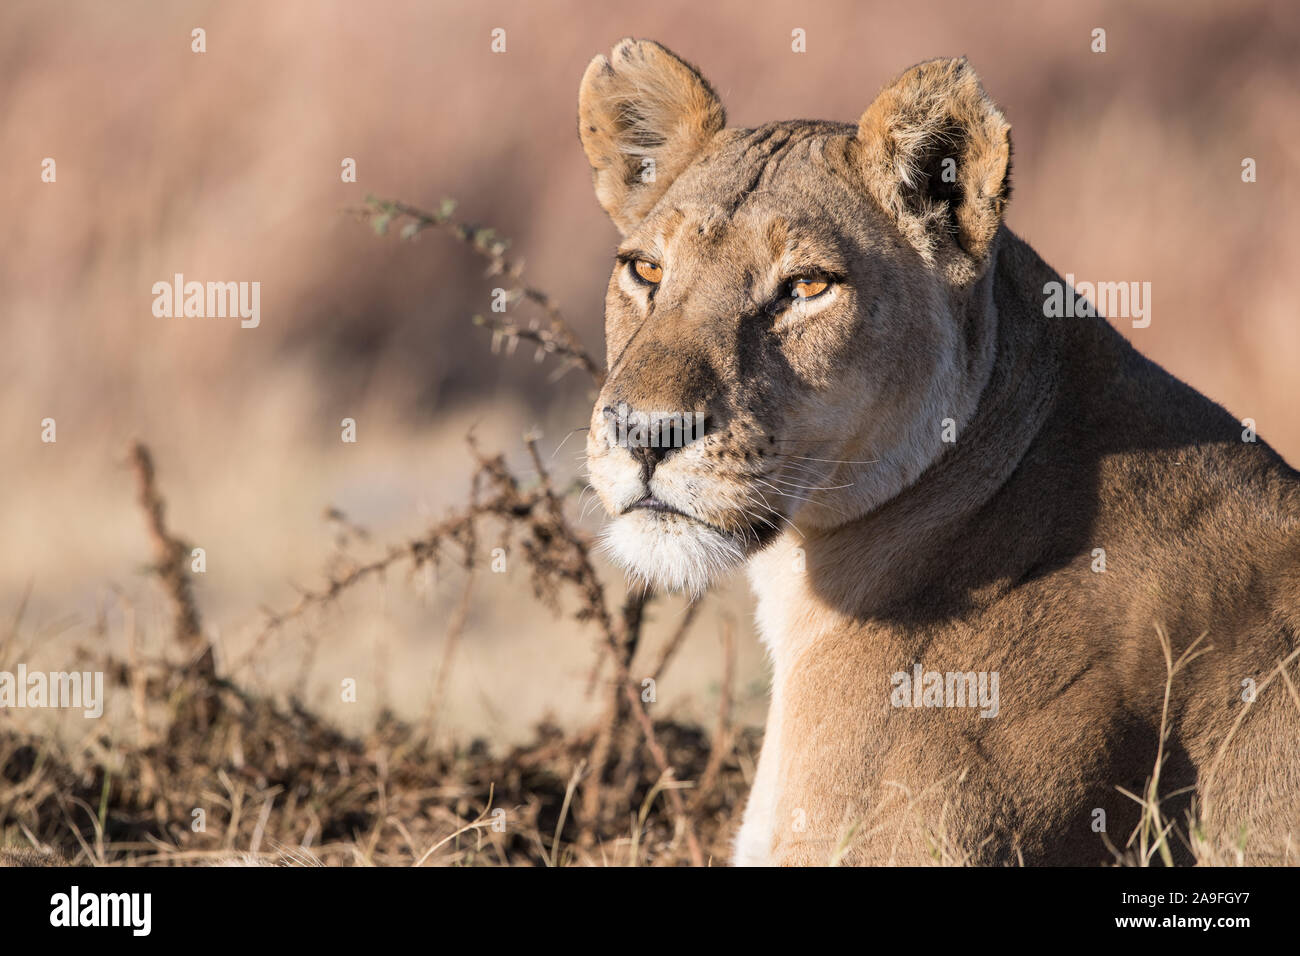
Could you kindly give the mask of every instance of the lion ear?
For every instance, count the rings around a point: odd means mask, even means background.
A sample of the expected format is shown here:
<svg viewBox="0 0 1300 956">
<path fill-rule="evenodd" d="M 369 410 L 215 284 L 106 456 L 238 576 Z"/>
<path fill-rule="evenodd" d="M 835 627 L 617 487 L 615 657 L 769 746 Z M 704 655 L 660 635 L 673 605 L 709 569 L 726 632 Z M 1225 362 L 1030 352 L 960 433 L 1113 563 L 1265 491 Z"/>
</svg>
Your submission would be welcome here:
<svg viewBox="0 0 1300 956">
<path fill-rule="evenodd" d="M 896 221 L 903 233 L 927 258 L 933 258 L 943 241 L 953 241 L 974 260 L 982 262 L 1000 225 L 1010 190 L 1010 125 L 986 93 L 965 58 L 931 60 L 910 68 L 880 94 L 861 117 L 856 137 L 867 190 Z"/>
<path fill-rule="evenodd" d="M 615 46 L 609 59 L 600 54 L 590 62 L 580 85 L 578 106 L 580 139 L 593 171 L 595 190 L 599 202 L 624 235 L 637 224 L 725 123 L 725 110 L 711 87 L 695 69 L 655 42 L 628 38 Z"/>
</svg>

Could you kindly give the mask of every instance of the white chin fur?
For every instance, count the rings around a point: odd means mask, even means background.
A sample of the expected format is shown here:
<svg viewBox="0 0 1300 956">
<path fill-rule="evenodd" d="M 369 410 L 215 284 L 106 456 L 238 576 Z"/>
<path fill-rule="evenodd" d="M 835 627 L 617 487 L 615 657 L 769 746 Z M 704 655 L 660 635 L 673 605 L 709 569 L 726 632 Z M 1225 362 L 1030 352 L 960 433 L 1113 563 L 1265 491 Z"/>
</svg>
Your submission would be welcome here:
<svg viewBox="0 0 1300 956">
<path fill-rule="evenodd" d="M 630 576 L 657 590 L 686 592 L 694 596 L 701 595 L 717 578 L 742 564 L 747 556 L 737 540 L 721 532 L 680 516 L 637 510 L 616 518 L 605 529 L 602 546 L 616 564 Z"/>
</svg>

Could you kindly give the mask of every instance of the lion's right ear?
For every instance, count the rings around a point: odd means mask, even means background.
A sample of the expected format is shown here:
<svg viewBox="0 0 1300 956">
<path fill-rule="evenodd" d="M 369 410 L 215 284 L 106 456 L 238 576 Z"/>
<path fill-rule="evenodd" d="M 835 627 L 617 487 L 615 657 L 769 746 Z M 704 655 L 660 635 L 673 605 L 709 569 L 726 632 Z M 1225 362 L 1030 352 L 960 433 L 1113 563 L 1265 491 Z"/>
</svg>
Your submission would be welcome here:
<svg viewBox="0 0 1300 956">
<path fill-rule="evenodd" d="M 596 197 L 622 233 L 627 234 L 649 211 L 675 179 L 725 124 L 725 110 L 711 87 L 696 70 L 656 42 L 628 38 L 615 46 L 609 59 L 600 54 L 590 62 L 579 88 L 579 137 L 592 168 Z"/>
</svg>

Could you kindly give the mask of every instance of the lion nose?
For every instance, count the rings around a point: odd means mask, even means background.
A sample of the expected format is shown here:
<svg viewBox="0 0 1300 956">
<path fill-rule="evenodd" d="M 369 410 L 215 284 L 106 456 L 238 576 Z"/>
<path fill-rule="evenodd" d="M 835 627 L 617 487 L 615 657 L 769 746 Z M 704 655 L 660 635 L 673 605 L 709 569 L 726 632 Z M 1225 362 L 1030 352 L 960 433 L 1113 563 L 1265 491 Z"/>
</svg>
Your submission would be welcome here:
<svg viewBox="0 0 1300 956">
<path fill-rule="evenodd" d="M 634 459 L 641 465 L 643 472 L 647 478 L 652 475 L 655 469 L 668 455 L 673 448 L 644 445 L 628 448 Z"/>
<path fill-rule="evenodd" d="M 712 428 L 713 420 L 707 414 L 690 412 L 658 413 L 639 413 L 624 403 L 617 406 L 604 406 L 601 412 L 613 431 L 615 443 L 623 445 L 641 466 L 644 480 L 648 480 L 657 466 L 673 454 L 707 434 Z"/>
</svg>

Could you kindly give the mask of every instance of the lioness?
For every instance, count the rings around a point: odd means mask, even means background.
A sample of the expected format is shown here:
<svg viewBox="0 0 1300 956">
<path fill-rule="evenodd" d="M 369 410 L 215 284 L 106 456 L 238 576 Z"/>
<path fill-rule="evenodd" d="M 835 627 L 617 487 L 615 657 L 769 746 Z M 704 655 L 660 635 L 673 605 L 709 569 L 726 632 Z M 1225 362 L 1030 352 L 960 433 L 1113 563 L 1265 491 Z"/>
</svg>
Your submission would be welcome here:
<svg viewBox="0 0 1300 956">
<path fill-rule="evenodd" d="M 627 39 L 589 64 L 579 90 L 579 130 L 599 201 L 623 236 L 607 292 L 607 376 L 587 435 L 591 482 L 612 519 L 605 544 L 629 573 L 658 588 L 696 592 L 746 562 L 774 675 L 766 736 L 735 852 L 736 864 L 900 863 L 1093 864 L 1115 860 L 1140 817 L 1139 796 L 1177 826 L 1164 847 L 1175 862 L 1224 848 L 1257 863 L 1300 858 L 1300 703 L 1295 672 L 1300 616 L 1300 475 L 1234 417 L 1142 356 L 1070 290 L 1073 318 L 1047 318 L 1044 299 L 1062 278 L 1002 223 L 1009 193 L 1010 127 L 964 59 L 935 59 L 909 69 L 875 99 L 856 125 L 805 120 L 727 129 L 720 99 L 697 71 L 657 43 Z M 680 433 L 700 413 L 703 427 L 681 441 L 650 440 Z M 1158 799 L 1145 787 L 1159 761 Z"/>
</svg>

